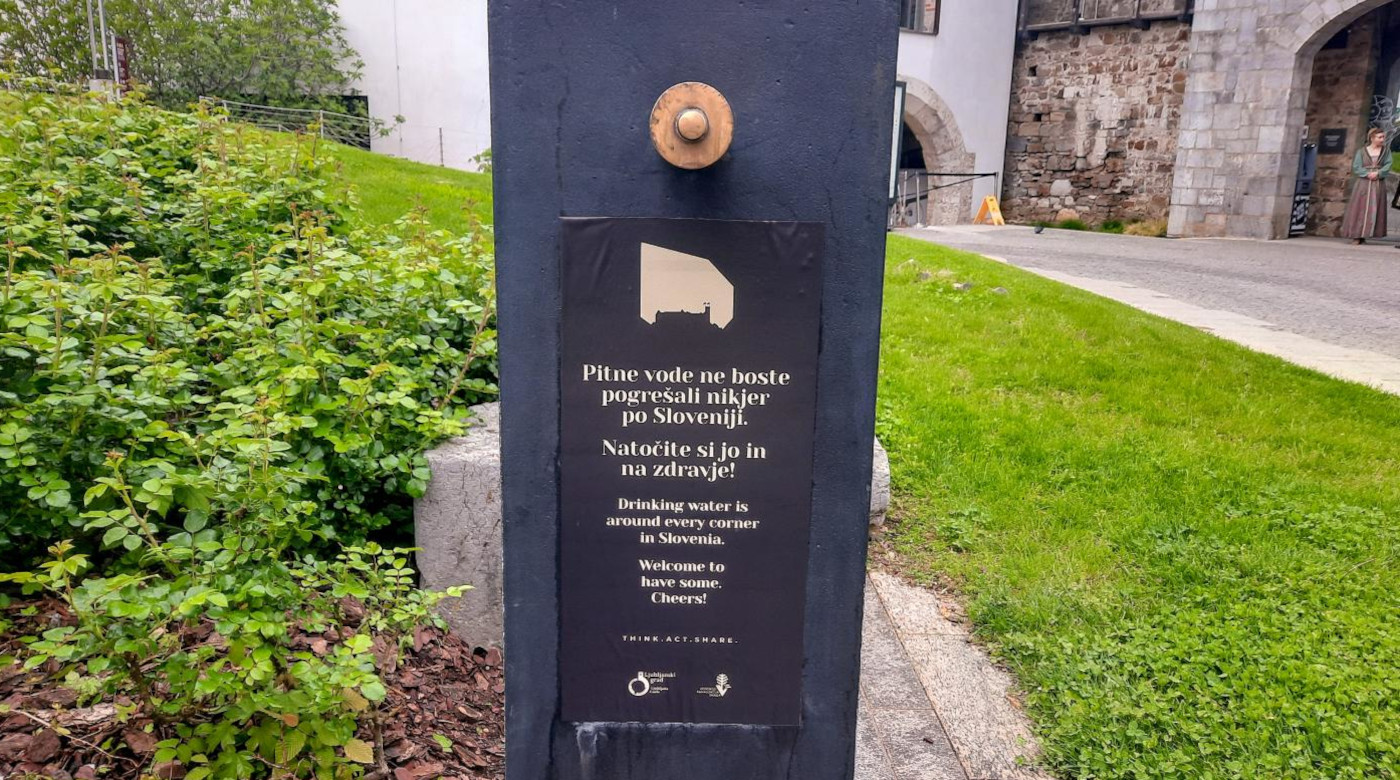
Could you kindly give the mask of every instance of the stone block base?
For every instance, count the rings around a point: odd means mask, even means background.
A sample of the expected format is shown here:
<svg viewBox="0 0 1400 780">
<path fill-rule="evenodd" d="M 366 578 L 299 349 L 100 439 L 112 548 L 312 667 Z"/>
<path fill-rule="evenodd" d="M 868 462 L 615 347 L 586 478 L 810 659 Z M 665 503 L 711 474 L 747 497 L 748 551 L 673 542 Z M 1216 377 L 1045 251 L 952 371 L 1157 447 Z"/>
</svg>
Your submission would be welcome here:
<svg viewBox="0 0 1400 780">
<path fill-rule="evenodd" d="M 438 609 L 457 635 L 479 647 L 504 647 L 502 556 L 502 515 L 500 458 L 499 403 L 474 406 L 476 420 L 466 436 L 450 440 L 427 453 L 432 475 L 425 495 L 414 503 L 415 544 L 422 588 L 438 591 L 457 584 L 473 586 L 462 598 L 443 600 Z"/>
</svg>

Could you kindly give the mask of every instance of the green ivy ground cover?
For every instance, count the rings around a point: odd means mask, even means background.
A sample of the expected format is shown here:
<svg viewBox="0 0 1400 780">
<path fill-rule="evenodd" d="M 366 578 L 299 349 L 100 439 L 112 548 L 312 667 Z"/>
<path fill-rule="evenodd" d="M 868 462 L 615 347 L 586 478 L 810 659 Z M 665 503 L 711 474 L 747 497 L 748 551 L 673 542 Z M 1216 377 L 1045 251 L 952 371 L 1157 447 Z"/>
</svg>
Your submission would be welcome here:
<svg viewBox="0 0 1400 780">
<path fill-rule="evenodd" d="M 1328 378 L 986 259 L 893 237 L 889 249 L 878 429 L 891 454 L 898 520 L 889 533 L 910 574 L 925 580 L 944 579 L 966 593 L 975 629 L 1022 681 L 1051 766 L 1065 778 L 1400 778 L 1400 398 Z"/>
</svg>

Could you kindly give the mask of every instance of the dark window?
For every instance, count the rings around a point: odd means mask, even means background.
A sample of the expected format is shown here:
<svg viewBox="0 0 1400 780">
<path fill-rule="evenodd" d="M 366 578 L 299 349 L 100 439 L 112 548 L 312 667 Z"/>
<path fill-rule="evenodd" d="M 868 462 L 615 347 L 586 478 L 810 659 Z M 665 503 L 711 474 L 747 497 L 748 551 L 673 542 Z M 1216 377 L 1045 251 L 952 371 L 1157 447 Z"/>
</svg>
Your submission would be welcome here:
<svg viewBox="0 0 1400 780">
<path fill-rule="evenodd" d="M 937 34 L 939 30 L 939 12 L 941 0 L 900 0 L 900 28 L 927 34 Z"/>
<path fill-rule="evenodd" d="M 1029 70 L 1029 74 L 1032 78 L 1038 76 L 1038 66 L 1030 66 Z"/>
</svg>

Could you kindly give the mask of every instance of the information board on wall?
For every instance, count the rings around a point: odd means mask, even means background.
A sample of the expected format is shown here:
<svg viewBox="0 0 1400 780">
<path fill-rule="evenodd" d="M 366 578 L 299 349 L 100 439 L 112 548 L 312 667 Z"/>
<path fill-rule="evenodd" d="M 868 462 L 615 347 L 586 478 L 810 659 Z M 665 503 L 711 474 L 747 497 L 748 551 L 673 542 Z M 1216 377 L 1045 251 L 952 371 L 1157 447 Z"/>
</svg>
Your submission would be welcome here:
<svg viewBox="0 0 1400 780">
<path fill-rule="evenodd" d="M 562 219 L 562 305 L 560 500 L 560 678 L 563 719 L 578 722 L 654 722 L 797 725 L 801 708 L 802 640 L 812 481 L 823 227 L 814 223 L 641 219 Z"/>
<path fill-rule="evenodd" d="M 1347 148 L 1348 129 L 1343 128 L 1331 128 L 1320 131 L 1317 151 L 1321 155 L 1345 155 Z"/>
</svg>

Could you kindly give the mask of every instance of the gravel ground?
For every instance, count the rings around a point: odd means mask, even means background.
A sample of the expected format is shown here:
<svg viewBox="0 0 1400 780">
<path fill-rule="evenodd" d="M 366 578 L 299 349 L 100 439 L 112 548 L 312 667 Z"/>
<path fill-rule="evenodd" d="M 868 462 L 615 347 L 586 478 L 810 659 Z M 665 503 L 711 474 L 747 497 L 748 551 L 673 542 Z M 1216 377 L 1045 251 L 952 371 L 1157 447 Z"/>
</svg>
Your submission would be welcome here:
<svg viewBox="0 0 1400 780">
<path fill-rule="evenodd" d="M 1028 227 L 958 226 L 899 231 L 905 235 L 1002 259 L 1016 266 L 1049 269 L 1079 276 L 1123 282 L 1147 288 L 1199 306 L 1234 312 L 1270 322 L 1281 329 L 1336 344 L 1400 357 L 1400 252 L 1392 243 L 1357 246 L 1341 240 L 1306 238 L 1270 242 L 1237 240 L 1163 240 L 1049 229 L 1038 235 Z"/>
</svg>

